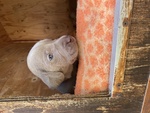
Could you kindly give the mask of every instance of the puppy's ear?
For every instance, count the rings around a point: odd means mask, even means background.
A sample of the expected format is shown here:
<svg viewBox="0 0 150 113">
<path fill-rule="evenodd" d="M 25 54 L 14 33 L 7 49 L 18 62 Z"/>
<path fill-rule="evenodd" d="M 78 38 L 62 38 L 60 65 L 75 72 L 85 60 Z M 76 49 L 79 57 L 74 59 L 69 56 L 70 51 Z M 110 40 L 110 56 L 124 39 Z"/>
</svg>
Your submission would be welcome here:
<svg viewBox="0 0 150 113">
<path fill-rule="evenodd" d="M 42 72 L 40 76 L 39 76 L 44 83 L 51 89 L 56 89 L 64 80 L 64 74 L 61 72 Z"/>
</svg>

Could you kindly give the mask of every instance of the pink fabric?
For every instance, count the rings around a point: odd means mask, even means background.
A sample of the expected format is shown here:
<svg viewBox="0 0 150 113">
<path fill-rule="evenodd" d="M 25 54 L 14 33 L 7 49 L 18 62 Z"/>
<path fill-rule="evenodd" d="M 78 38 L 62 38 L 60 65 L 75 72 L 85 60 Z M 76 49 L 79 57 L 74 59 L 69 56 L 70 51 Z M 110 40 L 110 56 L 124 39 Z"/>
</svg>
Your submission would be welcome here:
<svg viewBox="0 0 150 113">
<path fill-rule="evenodd" d="M 77 74 L 77 78 L 75 90 L 75 94 L 79 95 L 80 94 L 84 94 L 95 93 L 108 90 L 109 73 L 112 44 L 112 36 L 113 30 L 114 16 L 115 0 L 78 0 L 77 13 L 77 39 L 79 47 L 79 66 Z"/>
</svg>

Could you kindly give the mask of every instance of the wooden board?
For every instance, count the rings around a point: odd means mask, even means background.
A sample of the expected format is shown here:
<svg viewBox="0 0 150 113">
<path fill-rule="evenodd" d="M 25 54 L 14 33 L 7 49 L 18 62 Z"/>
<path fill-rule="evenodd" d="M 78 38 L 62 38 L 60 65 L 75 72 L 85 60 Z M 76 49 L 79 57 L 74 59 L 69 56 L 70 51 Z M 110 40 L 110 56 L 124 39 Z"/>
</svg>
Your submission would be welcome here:
<svg viewBox="0 0 150 113">
<path fill-rule="evenodd" d="M 69 1 L 67 0 L 20 0 L 0 0 L 0 22 L 1 22 L 9 37 L 13 40 L 37 40 L 45 38 L 50 38 L 54 39 L 62 35 L 67 34 L 71 34 L 74 32 L 73 29 L 73 25 L 71 20 L 69 16 Z"/>
<path fill-rule="evenodd" d="M 27 55 L 30 49 L 33 45 L 32 43 L 30 44 L 19 44 L 15 43 L 15 44 L 2 45 L 1 43 L 0 48 L 0 98 L 4 97 L 6 98 L 10 97 L 25 96 L 49 96 L 53 94 L 58 93 L 57 91 L 53 91 L 48 88 L 43 82 L 31 73 L 27 67 L 26 61 Z"/>
</svg>

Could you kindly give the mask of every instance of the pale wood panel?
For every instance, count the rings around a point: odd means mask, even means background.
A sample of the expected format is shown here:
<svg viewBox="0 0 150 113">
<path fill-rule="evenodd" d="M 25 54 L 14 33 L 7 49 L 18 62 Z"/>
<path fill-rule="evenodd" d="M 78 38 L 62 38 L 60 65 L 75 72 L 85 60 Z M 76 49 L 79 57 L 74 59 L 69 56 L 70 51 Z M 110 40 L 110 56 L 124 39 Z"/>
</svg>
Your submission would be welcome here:
<svg viewBox="0 0 150 113">
<path fill-rule="evenodd" d="M 7 33 L 12 40 L 37 40 L 45 38 L 53 38 L 53 39 L 64 34 L 72 34 L 73 30 L 73 26 L 71 21 L 69 17 L 69 4 L 68 0 L 0 0 L 0 20 Z"/>
<path fill-rule="evenodd" d="M 48 88 L 43 82 L 31 73 L 27 67 L 26 61 L 27 55 L 30 49 L 33 45 L 32 43 L 28 44 L 18 44 L 14 43 L 16 44 L 2 45 L 0 45 L 0 98 L 3 97 L 7 97 L 26 96 L 49 96 L 53 94 L 58 93 L 57 91 L 53 91 Z"/>
</svg>

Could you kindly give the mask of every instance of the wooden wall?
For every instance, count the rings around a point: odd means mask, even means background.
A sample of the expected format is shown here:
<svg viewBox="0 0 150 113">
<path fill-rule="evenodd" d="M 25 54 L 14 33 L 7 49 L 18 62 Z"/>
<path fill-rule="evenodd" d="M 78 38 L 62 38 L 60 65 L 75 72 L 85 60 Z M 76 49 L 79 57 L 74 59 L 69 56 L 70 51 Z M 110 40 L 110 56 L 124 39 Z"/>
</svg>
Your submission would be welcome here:
<svg viewBox="0 0 150 113">
<path fill-rule="evenodd" d="M 13 40 L 37 40 L 45 38 L 51 38 L 53 39 L 58 37 L 64 34 L 72 34 L 73 32 L 73 25 L 71 20 L 69 16 L 69 1 L 67 0 L 0 0 L 0 21 L 5 30 L 10 38 Z"/>
<path fill-rule="evenodd" d="M 0 22 L 0 43 L 2 43 L 7 42 L 12 40 L 8 37 L 8 36 L 4 28 Z"/>
</svg>

